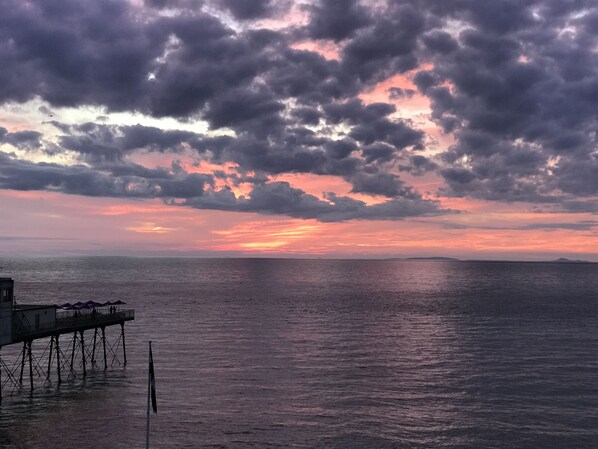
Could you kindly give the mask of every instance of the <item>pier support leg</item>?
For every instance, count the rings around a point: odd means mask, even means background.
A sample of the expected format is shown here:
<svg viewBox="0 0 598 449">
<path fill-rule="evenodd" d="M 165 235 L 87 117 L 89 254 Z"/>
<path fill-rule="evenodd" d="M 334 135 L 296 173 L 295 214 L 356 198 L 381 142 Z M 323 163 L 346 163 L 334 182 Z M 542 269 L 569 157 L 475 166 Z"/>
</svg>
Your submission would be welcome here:
<svg viewBox="0 0 598 449">
<path fill-rule="evenodd" d="M 49 354 L 48 360 L 47 375 L 47 380 L 50 381 L 51 368 L 52 360 L 53 345 L 54 341 L 54 336 L 51 336 Z"/>
<path fill-rule="evenodd" d="M 127 364 L 126 350 L 125 339 L 124 323 L 125 322 L 121 323 L 121 330 L 122 342 L 123 350 L 124 366 L 128 365 Z"/>
<path fill-rule="evenodd" d="M 93 370 L 95 363 L 96 344 L 97 334 L 98 329 L 96 327 L 94 330 L 93 344 L 92 353 L 91 365 Z"/>
<path fill-rule="evenodd" d="M 84 331 L 80 331 L 81 345 L 82 356 L 83 368 L 83 377 L 86 377 L 86 356 L 85 352 L 84 335 Z"/>
<path fill-rule="evenodd" d="M 74 369 L 74 359 L 76 347 L 77 334 L 75 330 L 74 334 L 72 346 L 71 358 L 70 365 L 70 370 L 75 376 Z"/>
<path fill-rule="evenodd" d="M 24 369 L 26 353 L 27 343 L 25 342 L 24 341 L 23 346 L 21 361 L 21 367 L 20 372 L 19 383 L 22 387 L 22 384 Z"/>
<path fill-rule="evenodd" d="M 2 400 L 2 387 L 1 370 L 1 362 L 0 365 L 0 404 Z M 0 349 L 1 351 L 1 346 Z M 1 360 L 1 356 L 0 358 Z"/>
<path fill-rule="evenodd" d="M 55 335 L 56 349 L 56 354 L 57 368 L 58 380 L 58 384 L 61 384 L 61 365 L 60 358 L 59 339 L 59 335 Z"/>
<path fill-rule="evenodd" d="M 28 341 L 28 356 L 29 362 L 30 382 L 30 388 L 32 392 L 34 388 L 33 383 L 33 375 L 32 356 L 32 340 Z"/>
<path fill-rule="evenodd" d="M 101 328 L 102 334 L 103 353 L 104 355 L 104 370 L 108 369 L 107 368 L 107 363 L 106 346 L 105 331 L 105 327 L 103 327 Z"/>
</svg>

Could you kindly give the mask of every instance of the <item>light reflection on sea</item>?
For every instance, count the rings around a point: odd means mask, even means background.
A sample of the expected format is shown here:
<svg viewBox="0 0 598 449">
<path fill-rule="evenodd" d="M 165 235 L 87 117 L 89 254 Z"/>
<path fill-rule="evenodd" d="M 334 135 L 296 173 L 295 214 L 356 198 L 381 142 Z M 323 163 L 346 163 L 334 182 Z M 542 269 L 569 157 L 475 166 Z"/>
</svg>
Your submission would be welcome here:
<svg viewBox="0 0 598 449">
<path fill-rule="evenodd" d="M 36 390 L 33 395 L 5 396 L 0 409 L 0 448 L 130 448 L 144 445 L 148 339 L 153 340 L 158 392 L 158 414 L 152 416 L 152 447 L 299 448 L 398 448 L 403 447 L 598 448 L 598 265 L 412 261 L 232 260 L 94 258 L 0 260 L 4 273 L 15 278 L 19 303 L 122 299 L 136 310 L 136 320 L 126 326 L 129 366 L 91 372 L 87 377 Z"/>
</svg>

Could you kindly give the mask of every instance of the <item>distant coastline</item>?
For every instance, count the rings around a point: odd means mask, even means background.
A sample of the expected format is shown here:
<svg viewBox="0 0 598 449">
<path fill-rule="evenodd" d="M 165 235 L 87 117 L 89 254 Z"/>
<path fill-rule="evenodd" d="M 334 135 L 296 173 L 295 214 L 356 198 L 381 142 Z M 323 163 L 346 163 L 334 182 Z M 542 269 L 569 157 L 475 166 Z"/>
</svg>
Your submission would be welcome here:
<svg viewBox="0 0 598 449">
<path fill-rule="evenodd" d="M 229 259 L 292 260 L 370 260 L 393 261 L 467 262 L 486 262 L 564 264 L 598 264 L 598 261 L 583 259 L 572 259 L 561 257 L 554 259 L 536 260 L 522 259 L 518 260 L 514 259 L 472 258 L 462 258 L 443 256 L 435 256 L 385 257 L 381 255 L 367 256 L 350 255 L 346 256 L 336 255 L 318 256 L 305 254 L 301 255 L 294 255 L 282 254 L 277 256 L 271 255 L 259 255 L 223 254 L 215 253 L 198 255 L 185 253 L 176 254 L 165 253 L 163 254 L 97 254 L 93 255 L 85 254 L 57 255 L 16 255 L 12 254 L 0 255 L 0 260 L 3 264 L 0 270 L 5 271 L 10 269 L 10 263 L 5 263 L 11 259 L 18 260 L 38 259 L 42 260 L 79 259 L 101 259 L 105 258 L 120 259 L 190 259 L 223 260 Z"/>
<path fill-rule="evenodd" d="M 436 256 L 431 256 L 427 257 L 407 257 L 403 258 L 397 257 L 384 259 L 384 260 L 407 261 L 433 261 L 464 262 L 497 262 L 520 263 L 547 263 L 570 264 L 598 264 L 598 262 L 580 259 L 570 259 L 562 257 L 551 260 L 519 260 L 497 259 L 461 259 L 452 257 Z"/>
</svg>

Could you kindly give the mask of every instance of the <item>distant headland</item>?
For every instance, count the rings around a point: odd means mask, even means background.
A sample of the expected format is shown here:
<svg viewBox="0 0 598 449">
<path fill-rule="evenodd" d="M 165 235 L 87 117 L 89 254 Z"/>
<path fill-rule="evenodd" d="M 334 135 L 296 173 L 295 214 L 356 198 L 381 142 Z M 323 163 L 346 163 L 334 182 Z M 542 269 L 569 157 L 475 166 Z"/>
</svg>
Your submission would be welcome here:
<svg viewBox="0 0 598 449">
<path fill-rule="evenodd" d="M 559 263 L 597 263 L 595 262 L 588 261 L 586 260 L 576 259 L 574 260 L 561 257 L 555 260 L 554 260 L 550 262 Z"/>
</svg>

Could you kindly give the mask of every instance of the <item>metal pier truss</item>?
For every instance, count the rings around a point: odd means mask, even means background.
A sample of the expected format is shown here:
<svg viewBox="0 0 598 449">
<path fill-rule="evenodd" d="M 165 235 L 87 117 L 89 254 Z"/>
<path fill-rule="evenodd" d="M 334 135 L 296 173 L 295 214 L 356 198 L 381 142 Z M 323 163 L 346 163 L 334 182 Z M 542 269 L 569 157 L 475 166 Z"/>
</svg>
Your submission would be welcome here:
<svg viewBox="0 0 598 449">
<path fill-rule="evenodd" d="M 89 370 L 106 370 L 110 367 L 119 366 L 126 366 L 127 361 L 126 354 L 124 322 L 119 326 L 104 326 L 36 338 L 25 338 L 22 342 L 22 348 L 17 343 L 0 347 L 0 401 L 3 394 L 14 395 L 27 391 L 33 392 L 36 387 L 48 387 L 78 378 L 85 378 Z"/>
</svg>

